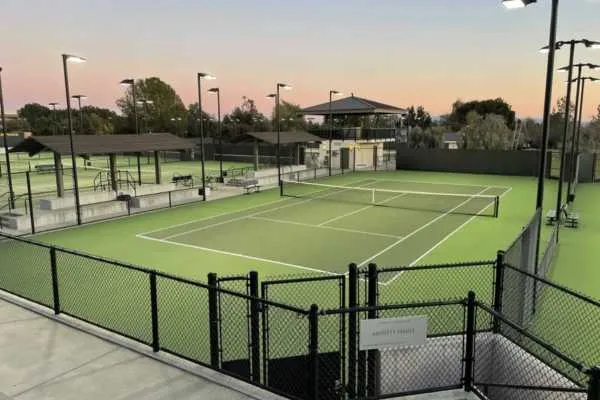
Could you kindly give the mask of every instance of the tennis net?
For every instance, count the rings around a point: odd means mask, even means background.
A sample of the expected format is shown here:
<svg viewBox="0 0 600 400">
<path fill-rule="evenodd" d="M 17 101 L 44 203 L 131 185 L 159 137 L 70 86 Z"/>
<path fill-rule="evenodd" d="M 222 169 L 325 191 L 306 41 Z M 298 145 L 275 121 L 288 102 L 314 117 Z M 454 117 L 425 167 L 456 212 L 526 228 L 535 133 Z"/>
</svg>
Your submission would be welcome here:
<svg viewBox="0 0 600 400">
<path fill-rule="evenodd" d="M 352 203 L 412 210 L 421 211 L 427 211 L 440 213 L 498 217 L 499 207 L 499 196 L 494 195 L 474 194 L 441 193 L 383 189 L 368 187 L 361 187 L 339 186 L 309 182 L 282 180 L 282 196 L 315 199 L 313 200 Z"/>
</svg>

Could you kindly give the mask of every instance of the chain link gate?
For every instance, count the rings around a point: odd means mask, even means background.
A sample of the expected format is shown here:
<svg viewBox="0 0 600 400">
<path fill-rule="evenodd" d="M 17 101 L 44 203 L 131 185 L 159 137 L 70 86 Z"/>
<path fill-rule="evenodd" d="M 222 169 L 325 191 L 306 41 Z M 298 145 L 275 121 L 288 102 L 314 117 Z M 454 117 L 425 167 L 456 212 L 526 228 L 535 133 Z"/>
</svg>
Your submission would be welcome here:
<svg viewBox="0 0 600 400">
<path fill-rule="evenodd" d="M 259 317 L 259 307 L 250 297 L 258 298 L 258 276 L 256 272 L 252 272 L 247 275 L 221 277 L 209 276 L 209 285 L 212 280 L 217 289 L 223 289 L 243 294 L 249 297 L 235 297 L 219 290 L 216 293 L 216 311 L 218 322 L 215 330 L 218 336 L 216 360 L 220 368 L 243 379 L 256 382 L 260 382 L 259 341 L 258 327 Z"/>
<path fill-rule="evenodd" d="M 309 343 L 305 341 L 297 341 L 293 349 L 289 348 L 283 349 L 278 346 L 278 336 L 285 332 L 309 329 L 310 325 L 308 315 L 298 315 L 293 322 L 274 313 L 284 313 L 265 304 L 262 315 L 263 319 L 263 384 L 302 399 L 310 397 L 310 374 L 300 376 L 289 373 L 293 370 L 304 370 L 308 372 L 309 352 Z M 262 298 L 265 300 L 286 302 L 300 308 L 308 309 L 314 304 L 325 304 L 325 308 L 346 308 L 346 275 L 341 275 L 298 276 L 286 278 L 275 278 L 263 281 L 261 285 Z M 339 399 L 346 387 L 346 323 L 345 316 L 341 314 L 328 318 L 319 318 L 319 344 L 318 355 L 319 375 L 318 390 L 320 399 Z M 292 326 L 280 326 L 283 322 L 300 326 L 296 329 Z"/>
</svg>

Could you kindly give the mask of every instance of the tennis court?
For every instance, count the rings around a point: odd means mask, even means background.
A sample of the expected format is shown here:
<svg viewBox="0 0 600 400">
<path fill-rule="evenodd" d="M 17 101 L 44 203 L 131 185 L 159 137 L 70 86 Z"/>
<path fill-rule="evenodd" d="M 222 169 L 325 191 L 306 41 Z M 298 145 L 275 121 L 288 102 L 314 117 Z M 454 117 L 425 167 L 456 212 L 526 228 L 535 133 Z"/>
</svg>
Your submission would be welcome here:
<svg viewBox="0 0 600 400">
<path fill-rule="evenodd" d="M 506 186 L 420 182 L 395 179 L 393 174 L 375 175 L 354 174 L 349 176 L 325 179 L 323 183 L 312 183 L 285 181 L 283 187 L 284 196 L 263 204 L 178 224 L 169 225 L 136 234 L 138 238 L 169 245 L 176 249 L 186 248 L 246 260 L 249 266 L 258 262 L 282 267 L 288 274 L 292 268 L 299 273 L 308 271 L 329 274 L 346 272 L 348 263 L 352 261 L 363 267 L 372 262 L 382 266 L 403 264 L 414 265 L 444 241 L 475 218 L 496 219 L 500 197 L 509 192 L 511 188 Z"/>
</svg>

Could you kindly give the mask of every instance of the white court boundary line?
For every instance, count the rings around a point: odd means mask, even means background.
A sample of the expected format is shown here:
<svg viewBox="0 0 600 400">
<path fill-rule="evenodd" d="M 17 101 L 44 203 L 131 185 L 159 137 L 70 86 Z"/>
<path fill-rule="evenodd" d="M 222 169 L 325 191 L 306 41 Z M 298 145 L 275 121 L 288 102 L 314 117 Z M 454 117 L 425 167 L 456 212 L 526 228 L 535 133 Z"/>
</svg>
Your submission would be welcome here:
<svg viewBox="0 0 600 400">
<path fill-rule="evenodd" d="M 137 237 L 166 244 L 184 247 L 199 250 L 220 254 L 224 255 L 233 256 L 246 259 L 280 265 L 299 269 L 331 275 L 340 275 L 340 274 L 332 272 L 290 263 L 258 257 L 237 253 L 200 246 L 177 242 L 145 236 L 139 234 L 135 236 Z"/>
<path fill-rule="evenodd" d="M 288 202 L 292 200 L 292 198 L 286 198 L 273 201 L 232 211 L 229 211 L 222 213 L 193 220 L 182 223 L 167 226 L 150 231 L 140 233 L 137 235 L 143 235 L 143 236 L 162 231 L 167 230 L 208 220 L 224 216 L 238 213 L 270 205 L 275 204 L 282 202 Z M 374 179 L 362 179 L 348 184 L 355 184 L 360 183 L 366 181 L 370 181 Z"/>
<path fill-rule="evenodd" d="M 379 233 L 358 230 L 343 228 L 310 224 L 293 221 L 276 219 L 261 217 L 248 217 L 248 219 L 252 219 L 265 221 L 270 222 L 294 225 L 308 227 L 322 229 L 339 231 L 366 235 L 384 237 L 398 239 L 402 236 Z"/>
<path fill-rule="evenodd" d="M 344 190 L 341 190 L 336 192 L 332 193 L 325 194 L 325 195 L 307 199 L 299 202 L 295 202 L 274 208 L 270 208 L 270 209 L 230 219 L 198 228 L 175 234 L 164 237 L 163 239 L 167 240 L 182 236 L 189 234 L 198 232 L 218 226 L 239 221 L 244 219 L 248 219 L 256 216 L 283 209 L 300 205 L 311 202 L 318 199 L 327 197 L 336 194 L 343 192 Z M 345 189 L 345 190 L 348 190 L 351 188 Z M 285 199 L 280 201 L 285 201 Z M 318 193 L 319 191 L 315 192 Z"/>
<path fill-rule="evenodd" d="M 466 221 L 443 238 L 439 241 L 433 246 L 420 256 L 409 264 L 408 263 L 408 267 L 413 267 L 424 258 L 430 254 L 438 247 L 445 242 L 451 237 L 462 229 L 471 222 L 490 206 L 490 204 L 481 210 Z M 384 286 L 392 283 L 406 271 L 401 271 L 389 280 L 385 282 L 378 283 Z M 507 187 L 507 189 L 504 193 L 500 195 L 500 199 L 506 195 L 512 191 L 513 187 Z"/>
<path fill-rule="evenodd" d="M 397 195 L 385 200 L 380 203 L 376 203 L 359 209 L 328 220 L 323 222 L 317 225 L 320 227 L 324 226 L 330 223 L 359 213 L 375 207 L 381 205 L 385 204 L 400 197 L 406 196 L 406 192 L 401 194 Z M 399 238 L 402 236 L 397 236 L 395 237 Z"/>
<path fill-rule="evenodd" d="M 431 220 L 425 224 L 421 226 L 412 232 L 377 253 L 358 264 L 358 267 L 362 267 L 369 262 L 385 253 L 412 236 L 436 222 L 447 216 L 460 207 L 473 199 L 475 197 L 471 197 L 467 199 L 443 214 Z M 486 187 L 474 196 L 479 195 L 488 190 L 490 188 Z M 489 205 L 485 207 L 486 209 Z"/>
</svg>

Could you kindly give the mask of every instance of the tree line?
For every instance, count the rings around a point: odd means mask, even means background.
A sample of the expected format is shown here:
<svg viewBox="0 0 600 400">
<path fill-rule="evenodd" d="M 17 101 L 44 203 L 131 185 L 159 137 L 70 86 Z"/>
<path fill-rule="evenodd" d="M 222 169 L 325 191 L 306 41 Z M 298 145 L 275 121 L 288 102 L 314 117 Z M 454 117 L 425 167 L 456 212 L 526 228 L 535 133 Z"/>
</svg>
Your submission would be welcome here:
<svg viewBox="0 0 600 400">
<path fill-rule="evenodd" d="M 445 137 L 452 132 L 456 137 L 458 147 L 466 149 L 495 149 L 499 150 L 537 148 L 541 146 L 542 126 L 540 121 L 533 119 L 518 120 L 510 104 L 500 98 L 462 102 L 458 99 L 452 106 L 450 112 L 436 120 L 423 106 L 410 106 L 403 121 L 387 117 L 352 116 L 336 117 L 334 121 L 335 127 L 388 127 L 392 124 L 408 130 L 408 146 L 418 148 L 439 148 L 444 146 Z M 157 77 L 152 77 L 135 81 L 138 129 L 141 133 L 156 132 L 169 132 L 184 137 L 199 137 L 199 122 L 202 117 L 206 136 L 218 137 L 217 117 L 204 112 L 200 117 L 198 103 L 190 104 L 186 107 L 180 97 L 172 87 Z M 86 105 L 80 110 L 72 108 L 73 130 L 79 134 L 130 134 L 136 131 L 132 88 L 130 86 L 122 97 L 115 101 L 120 113 L 108 109 Z M 18 110 L 18 120 L 12 120 L 7 123 L 8 130 L 27 130 L 36 135 L 67 134 L 67 111 L 63 109 L 53 110 L 43 105 L 31 103 Z M 274 130 L 274 109 L 269 117 L 258 111 L 253 99 L 243 96 L 241 103 L 229 113 L 222 116 L 221 131 L 225 140 L 236 140 L 246 132 Z M 300 105 L 282 101 L 280 108 L 281 126 L 283 130 L 326 129 L 330 123 L 327 116 L 321 124 L 302 118 Z M 560 148 L 565 121 L 566 99 L 560 98 L 551 113 L 549 148 Z M 600 105 L 590 123 L 584 124 L 581 134 L 581 146 L 591 150 L 600 149 Z"/>
<path fill-rule="evenodd" d="M 131 86 L 116 103 L 120 113 L 108 109 L 85 105 L 80 110 L 73 106 L 71 113 L 74 133 L 102 135 L 107 134 L 132 134 L 136 132 L 136 114 L 139 133 L 168 132 L 184 137 L 192 137 L 199 136 L 198 124 L 200 119 L 198 102 L 191 104 L 186 107 L 180 97 L 172 87 L 157 77 L 152 77 L 135 81 L 136 99 L 135 111 L 133 100 L 133 90 Z M 18 110 L 18 120 L 9 121 L 6 127 L 10 130 L 30 131 L 35 135 L 68 134 L 67 109 L 54 110 L 38 103 L 29 103 Z M 253 99 L 243 97 L 240 105 L 229 113 L 222 116 L 222 124 L 221 128 L 224 140 L 232 140 L 248 131 L 267 131 L 273 129 L 272 115 L 268 117 L 258 111 Z M 305 129 L 308 124 L 300 115 L 300 105 L 282 101 L 280 107 L 282 130 Z M 205 135 L 209 137 L 218 135 L 217 116 L 208 114 L 204 110 L 202 114 Z M 205 98 L 205 102 L 211 99 Z"/>
</svg>

